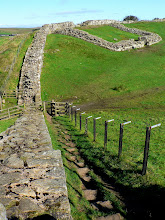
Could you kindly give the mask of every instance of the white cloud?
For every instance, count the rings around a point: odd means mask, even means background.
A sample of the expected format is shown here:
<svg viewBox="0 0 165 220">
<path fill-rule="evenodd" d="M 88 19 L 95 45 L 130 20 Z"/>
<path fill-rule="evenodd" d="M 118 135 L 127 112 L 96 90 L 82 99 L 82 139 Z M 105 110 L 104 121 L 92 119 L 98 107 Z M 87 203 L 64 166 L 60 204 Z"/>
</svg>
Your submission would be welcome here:
<svg viewBox="0 0 165 220">
<path fill-rule="evenodd" d="M 103 10 L 94 10 L 82 9 L 84 10 L 70 11 L 66 11 L 54 13 L 57 15 L 64 15 L 79 14 L 83 14 L 98 13 L 103 12 Z"/>
</svg>

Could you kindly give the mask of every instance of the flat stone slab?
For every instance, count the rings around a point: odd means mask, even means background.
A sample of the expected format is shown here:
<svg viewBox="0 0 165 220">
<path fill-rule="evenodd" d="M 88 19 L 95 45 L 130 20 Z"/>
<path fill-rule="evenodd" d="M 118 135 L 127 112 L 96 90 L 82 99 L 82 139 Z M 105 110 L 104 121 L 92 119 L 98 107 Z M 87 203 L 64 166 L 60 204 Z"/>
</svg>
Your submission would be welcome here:
<svg viewBox="0 0 165 220">
<path fill-rule="evenodd" d="M 91 201 L 96 200 L 97 196 L 97 190 L 84 190 L 84 198 L 85 196 L 86 200 Z"/>
<path fill-rule="evenodd" d="M 38 167 L 40 168 L 55 167 L 60 167 L 60 166 L 62 167 L 63 165 L 61 160 L 59 159 L 60 160 L 56 159 L 52 159 L 53 158 L 49 159 L 29 159 L 26 161 L 28 169 L 29 168 L 34 168 Z"/>
<path fill-rule="evenodd" d="M 3 186 L 8 185 L 6 184 L 11 183 L 19 181 L 21 178 L 21 174 L 19 173 L 14 173 L 14 176 L 13 173 L 4 173 L 6 174 L 1 174 L 0 177 L 0 187 L 2 185 Z"/>
<path fill-rule="evenodd" d="M 99 201 L 95 204 L 97 204 L 103 208 L 104 209 L 109 209 L 109 210 L 113 209 L 113 207 L 110 201 Z"/>
</svg>

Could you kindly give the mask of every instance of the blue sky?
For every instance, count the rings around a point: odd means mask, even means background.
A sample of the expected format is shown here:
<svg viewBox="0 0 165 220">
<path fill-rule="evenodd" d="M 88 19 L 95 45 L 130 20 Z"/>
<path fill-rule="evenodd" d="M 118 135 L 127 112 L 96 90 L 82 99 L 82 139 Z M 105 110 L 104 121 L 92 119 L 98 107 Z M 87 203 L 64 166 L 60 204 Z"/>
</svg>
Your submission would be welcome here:
<svg viewBox="0 0 165 220">
<path fill-rule="evenodd" d="M 127 15 L 134 15 L 143 20 L 150 20 L 156 17 L 165 18 L 165 0 L 107 0 L 0 0 L 0 27 L 35 27 L 50 23 L 54 23 L 68 21 L 72 21 L 76 24 L 87 20 L 109 19 L 122 20 Z"/>
</svg>

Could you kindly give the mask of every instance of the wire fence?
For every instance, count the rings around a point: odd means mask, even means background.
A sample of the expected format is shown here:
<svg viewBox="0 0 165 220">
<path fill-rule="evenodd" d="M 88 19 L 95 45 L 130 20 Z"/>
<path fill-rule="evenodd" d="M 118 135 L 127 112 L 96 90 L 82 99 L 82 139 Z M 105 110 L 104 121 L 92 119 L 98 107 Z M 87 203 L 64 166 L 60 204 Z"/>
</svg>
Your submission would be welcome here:
<svg viewBox="0 0 165 220">
<path fill-rule="evenodd" d="M 134 163 L 143 164 L 142 175 L 146 174 L 149 151 L 150 139 L 150 133 L 152 129 L 154 129 L 151 140 L 151 144 L 152 152 L 150 149 L 150 158 L 155 157 L 154 162 L 158 161 L 159 159 L 162 160 L 163 156 L 161 152 L 163 153 L 164 129 L 164 119 L 150 120 L 151 127 L 147 124 L 149 123 L 145 121 L 138 122 L 136 117 L 133 121 L 127 120 L 121 120 L 121 118 L 116 117 L 109 119 L 105 118 L 105 115 L 100 115 L 101 117 L 96 116 L 95 114 L 89 115 L 84 112 L 80 112 L 80 109 L 73 105 L 70 110 L 70 115 L 71 121 L 75 122 L 75 127 L 79 126 L 79 129 L 87 135 L 92 141 L 98 145 L 102 146 L 106 152 L 107 151 L 115 155 L 119 158 L 123 157 L 128 159 L 130 156 L 130 160 Z M 164 163 L 159 161 L 160 166 Z M 107 114 L 106 117 L 110 117 Z M 161 121 L 163 123 L 158 123 Z"/>
</svg>

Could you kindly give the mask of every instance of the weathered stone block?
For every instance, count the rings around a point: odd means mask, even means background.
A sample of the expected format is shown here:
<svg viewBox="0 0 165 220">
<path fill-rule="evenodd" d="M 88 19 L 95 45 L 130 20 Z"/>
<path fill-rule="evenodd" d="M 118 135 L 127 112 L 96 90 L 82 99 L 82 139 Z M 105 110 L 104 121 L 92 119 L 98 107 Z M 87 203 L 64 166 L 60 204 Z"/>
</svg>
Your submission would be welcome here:
<svg viewBox="0 0 165 220">
<path fill-rule="evenodd" d="M 2 206 L 4 205 L 0 203 L 0 220 L 7 220 L 6 215 L 6 210 L 4 206 Z"/>
</svg>

